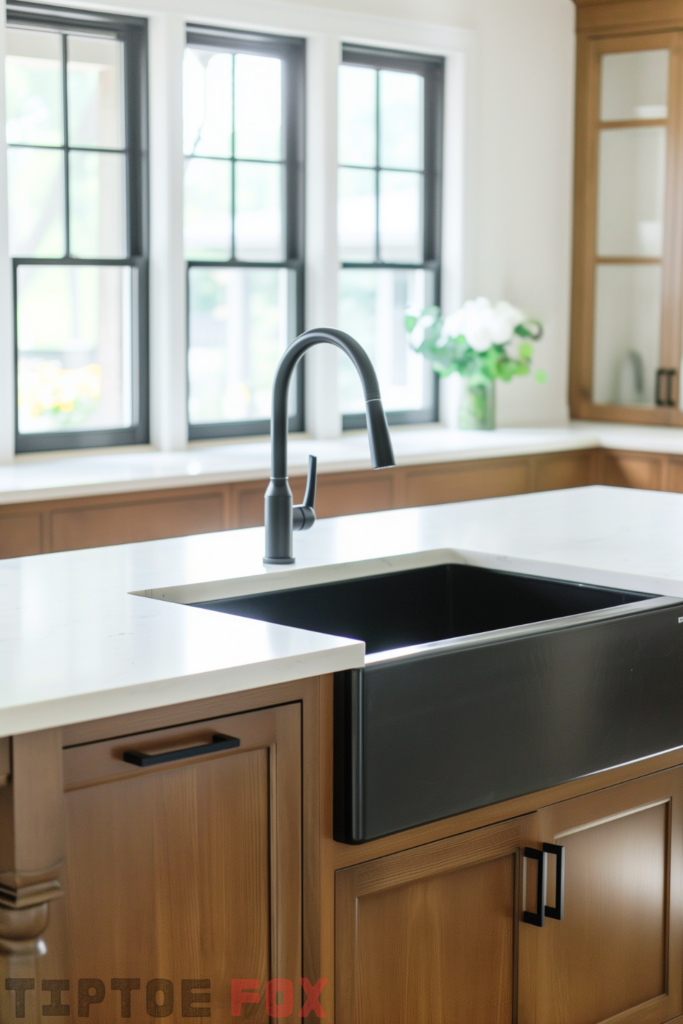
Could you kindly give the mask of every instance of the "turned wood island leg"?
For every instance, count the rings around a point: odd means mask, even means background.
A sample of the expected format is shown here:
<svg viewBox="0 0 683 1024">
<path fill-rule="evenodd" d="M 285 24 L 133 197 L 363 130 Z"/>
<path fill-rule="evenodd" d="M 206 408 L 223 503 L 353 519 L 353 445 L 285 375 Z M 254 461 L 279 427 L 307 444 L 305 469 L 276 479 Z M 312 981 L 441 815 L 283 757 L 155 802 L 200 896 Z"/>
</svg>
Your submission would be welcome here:
<svg viewBox="0 0 683 1024">
<path fill-rule="evenodd" d="M 40 1017 L 42 1000 L 37 973 L 37 961 L 46 951 L 44 935 L 49 919 L 51 901 L 63 894 L 58 877 L 62 858 L 62 755 L 60 730 L 46 730 L 0 740 L 0 1024 L 19 1019 L 36 1022 Z"/>
</svg>

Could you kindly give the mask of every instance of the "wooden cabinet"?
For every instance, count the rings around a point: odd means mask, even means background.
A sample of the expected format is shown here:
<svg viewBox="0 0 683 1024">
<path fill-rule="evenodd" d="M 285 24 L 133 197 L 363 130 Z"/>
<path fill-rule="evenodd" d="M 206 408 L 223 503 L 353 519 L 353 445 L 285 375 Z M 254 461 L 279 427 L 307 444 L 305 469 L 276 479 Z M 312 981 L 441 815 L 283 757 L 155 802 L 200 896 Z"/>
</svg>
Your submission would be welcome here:
<svg viewBox="0 0 683 1024">
<path fill-rule="evenodd" d="M 515 1019 L 515 976 L 516 924 L 520 869 L 520 849 L 535 840 L 535 815 L 529 815 L 336 872 L 336 1024 L 411 1024 L 423 1020 L 435 1024 L 511 1024 Z"/>
<path fill-rule="evenodd" d="M 683 418 L 679 381 L 683 319 L 683 176 L 683 11 L 679 3 L 648 0 L 577 0 L 577 51 L 571 399 L 572 416 L 581 418 L 681 425 Z"/>
<path fill-rule="evenodd" d="M 297 1021 L 306 985 L 317 986 L 321 1006 L 333 1024 L 652 1024 L 683 1020 L 683 751 L 674 751 L 356 846 L 332 841 L 333 769 L 333 678 L 326 676 L 18 736 L 0 744 L 0 1023 L 16 1020 L 22 986 L 25 1018 L 35 1024 L 46 1016 L 85 1017 L 102 1024 L 125 1018 L 139 1024 L 161 1015 L 173 1024 L 208 1008 L 213 1019 L 232 1020 L 232 982 L 259 1001 L 241 1004 L 241 1018 L 261 1024 L 278 1015 L 267 1001 L 267 983 L 281 978 L 291 985 L 292 1008 L 282 1019 Z M 564 902 L 561 921 L 547 913 L 542 928 L 524 918 L 537 911 L 537 881 L 545 843 L 565 851 L 563 901 L 556 887 L 556 855 L 546 851 L 546 910 Z M 238 738 L 240 746 L 215 746 L 215 736 Z M 153 762 L 133 763 L 125 754 L 151 755 Z"/>
<path fill-rule="evenodd" d="M 223 502 L 221 493 L 204 493 L 195 496 L 191 493 L 170 498 L 88 506 L 55 510 L 51 516 L 51 550 L 58 551 L 167 538 L 183 532 L 197 534 L 221 530 L 223 523 Z"/>
<path fill-rule="evenodd" d="M 532 462 L 526 458 L 489 459 L 485 463 L 464 461 L 455 467 L 451 465 L 414 468 L 406 472 L 405 493 L 407 506 L 429 505 L 524 493 L 536 489 L 531 485 Z"/>
<path fill-rule="evenodd" d="M 51 920 L 46 933 L 47 955 L 36 961 L 40 980 L 69 979 L 69 989 L 60 996 L 75 1019 L 79 1001 L 79 979 L 93 979 L 89 992 L 94 998 L 87 1015 L 105 1024 L 126 1015 L 123 999 L 130 999 L 131 1021 L 147 1022 L 151 1016 L 167 1016 L 172 1023 L 207 1008 L 215 1019 L 230 1018 L 232 979 L 258 979 L 259 1004 L 244 1003 L 242 1016 L 253 1022 L 267 1022 L 264 988 L 269 978 L 299 979 L 302 965 L 300 707 L 299 703 L 67 748 L 64 752 L 64 864 L 60 879 L 65 898 L 53 902 Z M 124 757 L 131 750 L 151 756 L 204 746 L 192 756 L 145 767 L 125 762 Z M 211 743 L 216 734 L 237 737 L 240 747 L 212 751 Z M 194 1013 L 186 1005 L 188 983 L 193 981 Z M 125 997 L 112 978 L 134 983 Z M 41 991 L 41 1003 L 50 1001 Z"/>
<path fill-rule="evenodd" d="M 683 953 L 681 919 L 683 860 L 683 768 L 676 768 L 539 809 L 534 813 L 338 871 L 336 881 L 336 1024 L 411 1024 L 420 1019 L 439 1024 L 558 1024 L 662 1024 L 683 1013 Z M 542 928 L 523 919 L 524 911 L 536 912 L 536 861 L 521 856 L 526 847 L 541 852 L 544 843 L 563 848 L 565 863 L 563 920 L 546 917 Z M 547 906 L 556 907 L 560 896 L 555 887 L 557 855 L 547 854 Z"/>
<path fill-rule="evenodd" d="M 0 558 L 166 538 L 229 529 L 262 526 L 267 479 L 231 483 L 166 490 L 0 506 Z M 366 470 L 319 475 L 316 515 L 320 518 L 582 485 L 594 482 L 593 450 L 578 450 L 544 455 L 470 460 L 424 466 L 397 467 L 380 471 Z M 303 476 L 290 479 L 295 501 L 302 501 L 305 484 Z"/>
</svg>

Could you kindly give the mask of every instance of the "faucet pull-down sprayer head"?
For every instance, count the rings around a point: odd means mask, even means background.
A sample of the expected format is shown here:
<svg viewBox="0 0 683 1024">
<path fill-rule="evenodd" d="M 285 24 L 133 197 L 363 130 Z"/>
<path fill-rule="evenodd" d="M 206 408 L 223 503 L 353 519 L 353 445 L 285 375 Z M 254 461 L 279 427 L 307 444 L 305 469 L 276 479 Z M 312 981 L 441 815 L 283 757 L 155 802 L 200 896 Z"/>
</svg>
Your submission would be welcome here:
<svg viewBox="0 0 683 1024">
<path fill-rule="evenodd" d="M 265 518 L 266 548 L 264 564 L 290 564 L 294 562 L 292 536 L 293 530 L 307 530 L 315 523 L 316 459 L 310 455 L 306 492 L 303 505 L 294 507 L 287 472 L 288 388 L 294 368 L 303 354 L 315 344 L 330 343 L 343 350 L 351 359 L 359 373 L 365 396 L 368 433 L 373 469 L 395 466 L 393 450 L 375 371 L 366 352 L 352 337 L 336 329 L 313 329 L 301 335 L 287 348 L 278 365 L 274 379 L 271 430 L 271 479 L 265 495 Z"/>
</svg>

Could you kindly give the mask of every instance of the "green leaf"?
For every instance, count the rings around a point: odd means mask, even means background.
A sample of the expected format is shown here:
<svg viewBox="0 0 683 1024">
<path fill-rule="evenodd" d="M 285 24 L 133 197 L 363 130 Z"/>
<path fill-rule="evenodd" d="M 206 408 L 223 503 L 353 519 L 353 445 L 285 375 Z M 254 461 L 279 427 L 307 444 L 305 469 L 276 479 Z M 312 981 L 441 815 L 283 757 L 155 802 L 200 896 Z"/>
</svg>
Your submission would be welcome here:
<svg viewBox="0 0 683 1024">
<path fill-rule="evenodd" d="M 540 369 L 535 372 L 535 379 L 537 382 L 542 384 L 547 383 L 547 375 L 546 370 Z"/>
</svg>

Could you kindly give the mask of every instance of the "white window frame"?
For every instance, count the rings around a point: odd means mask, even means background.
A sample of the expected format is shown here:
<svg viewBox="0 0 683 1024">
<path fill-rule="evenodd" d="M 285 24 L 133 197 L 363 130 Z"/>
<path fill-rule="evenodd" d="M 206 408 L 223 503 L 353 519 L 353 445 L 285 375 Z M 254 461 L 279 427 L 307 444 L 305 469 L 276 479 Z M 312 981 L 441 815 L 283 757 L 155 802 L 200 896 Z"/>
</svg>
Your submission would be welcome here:
<svg viewBox="0 0 683 1024">
<path fill-rule="evenodd" d="M 188 447 L 187 392 L 186 283 L 183 241 L 182 65 L 187 23 L 298 36 L 306 38 L 306 181 L 305 328 L 337 325 L 337 71 L 343 42 L 437 55 L 445 58 L 442 281 L 441 290 L 444 309 L 456 308 L 471 281 L 464 271 L 464 252 L 472 251 L 473 205 L 462 201 L 475 177 L 476 32 L 469 30 L 378 16 L 251 0 L 192 0 L 191 10 L 187 0 L 139 4 L 115 0 L 102 4 L 69 0 L 68 7 L 130 13 L 149 18 L 150 218 L 150 433 L 152 446 L 164 452 Z M 0 203 L 0 259 L 7 271 L 0 274 L 0 463 L 14 458 L 14 410 L 11 288 L 6 199 Z M 306 434 L 323 439 L 341 436 L 342 419 L 337 392 L 337 353 L 330 346 L 319 346 L 306 357 Z M 451 380 L 442 382 L 442 421 L 449 426 Z M 0 195 L 7 196 L 5 133 L 0 148 Z M 0 55 L 4 62 L 5 40 L 3 31 Z M 0 95 L 4 100 L 4 75 Z"/>
</svg>

